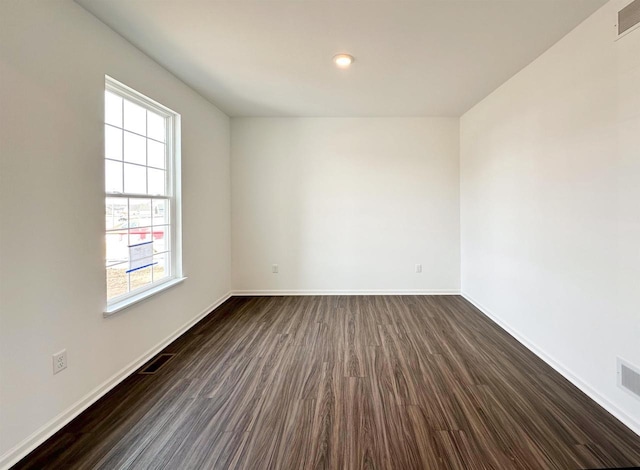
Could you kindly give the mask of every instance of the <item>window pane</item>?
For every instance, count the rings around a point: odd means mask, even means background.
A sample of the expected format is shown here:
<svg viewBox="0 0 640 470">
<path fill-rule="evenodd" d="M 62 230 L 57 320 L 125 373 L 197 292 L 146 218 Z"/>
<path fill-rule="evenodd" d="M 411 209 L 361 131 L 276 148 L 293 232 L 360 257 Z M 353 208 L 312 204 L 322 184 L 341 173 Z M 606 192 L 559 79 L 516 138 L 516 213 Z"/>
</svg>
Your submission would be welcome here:
<svg viewBox="0 0 640 470">
<path fill-rule="evenodd" d="M 148 194 L 155 195 L 165 195 L 165 170 L 159 170 L 148 168 Z"/>
<path fill-rule="evenodd" d="M 169 226 L 153 226 L 153 245 L 154 253 L 161 253 L 169 250 L 169 242 L 168 238 L 170 234 Z"/>
<path fill-rule="evenodd" d="M 124 99 L 124 129 L 143 135 L 146 135 L 146 110 L 140 106 Z"/>
<path fill-rule="evenodd" d="M 128 239 L 127 230 L 121 230 L 123 231 L 109 232 L 106 233 L 106 265 L 109 266 L 124 262 L 128 262 L 129 258 Z"/>
<path fill-rule="evenodd" d="M 152 267 L 150 265 L 149 267 L 136 270 L 130 273 L 131 290 L 139 288 L 149 284 L 152 282 L 151 275 L 152 277 L 151 271 Z"/>
<path fill-rule="evenodd" d="M 165 168 L 165 145 L 161 143 L 151 140 L 147 141 L 148 148 L 147 159 L 148 157 L 147 164 L 150 166 L 160 168 Z"/>
<path fill-rule="evenodd" d="M 128 210 L 127 198 L 106 198 L 105 206 L 106 218 L 106 229 L 109 230 L 127 228 Z"/>
<path fill-rule="evenodd" d="M 146 227 L 152 225 L 151 216 L 151 199 L 143 199 L 131 198 L 129 205 L 130 205 L 129 212 L 130 228 Z"/>
<path fill-rule="evenodd" d="M 170 276 L 169 254 L 161 254 L 159 255 L 154 255 L 153 262 L 154 260 L 153 273 L 153 278 L 154 282 Z"/>
<path fill-rule="evenodd" d="M 142 194 L 146 193 L 146 167 L 128 164 L 124 164 L 124 188 L 126 193 L 137 194 Z"/>
<path fill-rule="evenodd" d="M 111 193 L 123 193 L 123 163 L 107 160 L 105 160 L 105 186 L 106 192 Z"/>
<path fill-rule="evenodd" d="M 152 204 L 153 226 L 169 224 L 169 204 L 167 200 L 158 199 L 154 199 Z"/>
<path fill-rule="evenodd" d="M 147 136 L 158 141 L 165 142 L 165 118 L 157 114 L 147 110 Z"/>
<path fill-rule="evenodd" d="M 129 246 L 147 242 L 152 241 L 151 227 L 141 227 L 139 228 L 133 228 L 129 230 Z"/>
<path fill-rule="evenodd" d="M 107 299 L 109 300 L 117 296 L 124 294 L 128 292 L 128 276 L 126 272 L 128 268 L 128 263 L 125 263 L 107 268 Z"/>
<path fill-rule="evenodd" d="M 105 91 L 105 123 L 111 124 L 115 126 L 122 127 L 122 105 L 123 99 L 120 97 L 108 91 Z"/>
<path fill-rule="evenodd" d="M 127 132 L 124 132 L 124 160 L 128 162 L 144 165 L 146 164 L 146 138 Z"/>
<path fill-rule="evenodd" d="M 105 125 L 105 157 L 111 159 L 122 160 L 122 130 L 111 126 Z"/>
</svg>

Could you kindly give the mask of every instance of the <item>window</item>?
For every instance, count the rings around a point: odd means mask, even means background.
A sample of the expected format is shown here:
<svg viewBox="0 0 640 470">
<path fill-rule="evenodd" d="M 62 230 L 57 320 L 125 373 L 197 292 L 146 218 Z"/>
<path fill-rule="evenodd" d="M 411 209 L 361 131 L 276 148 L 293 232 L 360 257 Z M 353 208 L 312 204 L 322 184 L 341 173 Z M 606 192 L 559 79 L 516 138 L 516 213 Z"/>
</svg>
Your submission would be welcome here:
<svg viewBox="0 0 640 470">
<path fill-rule="evenodd" d="M 179 162 L 176 149 L 179 138 L 179 115 L 107 76 L 105 82 L 104 150 L 105 162 L 106 268 L 107 313 L 110 313 L 173 284 L 181 278 L 179 231 L 180 209 L 178 187 Z"/>
</svg>

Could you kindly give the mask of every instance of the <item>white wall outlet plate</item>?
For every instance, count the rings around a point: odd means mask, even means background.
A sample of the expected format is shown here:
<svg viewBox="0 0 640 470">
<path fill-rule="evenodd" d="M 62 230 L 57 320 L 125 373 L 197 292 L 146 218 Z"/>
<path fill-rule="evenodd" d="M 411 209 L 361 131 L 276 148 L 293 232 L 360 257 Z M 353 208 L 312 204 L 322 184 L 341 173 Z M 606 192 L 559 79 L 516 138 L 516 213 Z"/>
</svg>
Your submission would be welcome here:
<svg viewBox="0 0 640 470">
<path fill-rule="evenodd" d="M 277 269 L 279 269 L 277 264 L 273 264 L 272 267 L 272 273 L 276 274 L 280 271 Z"/>
<path fill-rule="evenodd" d="M 420 264 L 416 264 L 415 267 L 415 272 L 418 273 L 422 273 L 422 265 Z"/>
<path fill-rule="evenodd" d="M 53 373 L 55 374 L 67 368 L 67 353 L 66 349 L 53 355 Z"/>
</svg>

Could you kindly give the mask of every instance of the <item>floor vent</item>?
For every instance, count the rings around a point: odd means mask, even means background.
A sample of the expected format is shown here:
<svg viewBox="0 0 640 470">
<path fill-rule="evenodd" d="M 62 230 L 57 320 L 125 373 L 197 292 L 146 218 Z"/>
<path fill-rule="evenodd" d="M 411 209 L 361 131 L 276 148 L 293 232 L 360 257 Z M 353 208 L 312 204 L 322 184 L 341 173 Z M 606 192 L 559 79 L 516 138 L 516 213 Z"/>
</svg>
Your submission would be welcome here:
<svg viewBox="0 0 640 470">
<path fill-rule="evenodd" d="M 618 12 L 618 20 L 617 24 L 618 30 L 618 37 L 624 34 L 640 24 L 640 0 L 635 0 Z"/>
<path fill-rule="evenodd" d="M 626 362 L 618 358 L 618 382 L 619 386 L 633 394 L 640 399 L 640 371 Z"/>
<path fill-rule="evenodd" d="M 154 359 L 144 368 L 138 374 L 149 375 L 154 374 L 170 360 L 175 356 L 175 354 L 165 353 L 159 355 Z"/>
</svg>

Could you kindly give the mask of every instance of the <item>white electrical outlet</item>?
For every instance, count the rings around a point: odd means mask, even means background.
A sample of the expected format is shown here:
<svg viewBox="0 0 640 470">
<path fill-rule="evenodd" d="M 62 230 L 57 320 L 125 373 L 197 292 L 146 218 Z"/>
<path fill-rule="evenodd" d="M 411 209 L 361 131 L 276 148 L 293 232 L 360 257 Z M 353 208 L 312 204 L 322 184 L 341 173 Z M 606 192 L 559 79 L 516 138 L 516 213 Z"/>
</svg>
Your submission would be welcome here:
<svg viewBox="0 0 640 470">
<path fill-rule="evenodd" d="M 420 264 L 416 264 L 415 267 L 415 272 L 418 273 L 422 273 L 422 265 Z"/>
<path fill-rule="evenodd" d="M 55 374 L 67 368 L 67 353 L 66 349 L 53 355 L 53 373 Z"/>
<path fill-rule="evenodd" d="M 280 271 L 278 271 L 278 266 L 277 264 L 273 264 L 272 267 L 272 273 L 276 274 Z"/>
</svg>

